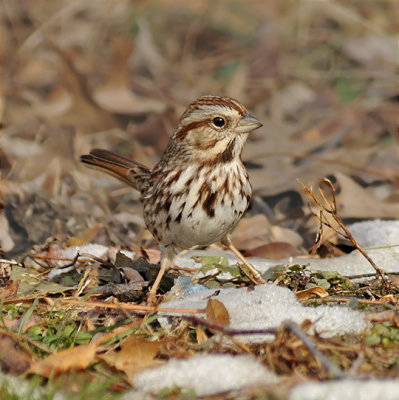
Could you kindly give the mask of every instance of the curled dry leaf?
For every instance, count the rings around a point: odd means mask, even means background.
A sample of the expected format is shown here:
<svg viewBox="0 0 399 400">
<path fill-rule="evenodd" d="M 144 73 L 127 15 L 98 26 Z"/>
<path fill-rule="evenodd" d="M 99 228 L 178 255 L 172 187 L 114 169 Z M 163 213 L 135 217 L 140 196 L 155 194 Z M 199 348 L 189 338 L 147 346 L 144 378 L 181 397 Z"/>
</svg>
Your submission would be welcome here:
<svg viewBox="0 0 399 400">
<path fill-rule="evenodd" d="M 206 334 L 199 324 L 196 328 L 196 333 L 197 343 L 200 345 L 207 341 L 208 339 L 207 335 Z"/>
<path fill-rule="evenodd" d="M 28 356 L 17 349 L 14 342 L 12 338 L 0 334 L 0 363 L 2 371 L 12 374 L 18 375 L 24 373 L 29 367 L 31 360 Z"/>
<path fill-rule="evenodd" d="M 79 370 L 87 368 L 90 364 L 94 362 L 97 345 L 91 342 L 90 344 L 78 346 L 64 350 L 62 350 L 47 357 L 46 359 L 38 361 L 31 365 L 29 372 L 32 374 L 37 374 L 48 378 L 54 374 L 57 375 L 63 372 L 73 370 Z"/>
<path fill-rule="evenodd" d="M 132 334 L 121 346 L 121 351 L 113 351 L 102 357 L 106 362 L 121 371 L 125 372 L 129 379 L 131 380 L 137 372 L 141 371 L 147 368 L 157 366 L 163 363 L 163 361 L 155 358 L 161 348 L 166 343 L 163 341 L 154 341 L 152 342 Z"/>
<path fill-rule="evenodd" d="M 226 308 L 223 303 L 216 299 L 210 299 L 207 304 L 206 309 L 206 317 L 209 322 L 211 322 L 224 326 L 228 326 L 230 323 L 230 319 L 228 311 Z"/>
<path fill-rule="evenodd" d="M 328 292 L 323 288 L 318 286 L 296 292 L 296 295 L 299 300 L 306 300 L 310 298 L 317 297 L 323 298 L 329 296 Z"/>
</svg>

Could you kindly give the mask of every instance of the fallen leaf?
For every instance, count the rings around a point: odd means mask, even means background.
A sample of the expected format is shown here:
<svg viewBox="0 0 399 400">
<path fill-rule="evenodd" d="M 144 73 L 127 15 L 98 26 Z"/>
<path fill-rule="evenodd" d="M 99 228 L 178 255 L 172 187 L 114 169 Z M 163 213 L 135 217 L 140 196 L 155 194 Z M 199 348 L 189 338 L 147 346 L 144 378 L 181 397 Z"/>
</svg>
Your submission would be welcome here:
<svg viewBox="0 0 399 400">
<path fill-rule="evenodd" d="M 228 311 L 224 305 L 223 303 L 216 299 L 210 299 L 207 304 L 206 309 L 206 319 L 210 322 L 216 323 L 223 326 L 227 326 L 230 324 L 230 320 Z"/>
<path fill-rule="evenodd" d="M 42 117 L 47 118 L 53 118 L 63 114 L 67 112 L 72 106 L 73 100 L 69 91 L 65 87 L 59 86 L 53 89 L 46 98 L 45 100 L 41 99 L 34 99 L 34 103 L 33 106 L 36 113 Z"/>
<path fill-rule="evenodd" d="M 27 355 L 16 349 L 13 339 L 4 335 L 0 335 L 0 362 L 1 370 L 6 373 L 12 374 L 19 375 L 25 372 L 30 366 L 31 360 Z"/>
<path fill-rule="evenodd" d="M 32 268 L 25 268 L 17 266 L 14 266 L 11 275 L 10 279 L 18 282 L 19 284 L 17 294 L 18 297 L 22 297 L 27 296 L 34 293 L 44 295 L 47 293 L 59 293 L 74 289 L 77 287 L 75 286 L 64 286 L 50 281 L 44 280 L 39 272 Z"/>
<path fill-rule="evenodd" d="M 312 287 L 295 293 L 298 299 L 302 300 L 306 300 L 310 298 L 316 297 L 316 296 L 321 298 L 329 296 L 328 292 L 323 288 L 318 286 L 314 287 Z"/>
<path fill-rule="evenodd" d="M 33 374 L 37 374 L 48 378 L 54 374 L 58 375 L 63 372 L 73 370 L 81 370 L 86 368 L 94 362 L 97 345 L 91 342 L 90 344 L 78 346 L 64 350 L 62 350 L 49 356 L 45 359 L 32 364 L 29 373 Z"/>
<path fill-rule="evenodd" d="M 154 341 L 152 342 L 132 334 L 121 346 L 120 351 L 113 351 L 107 354 L 102 357 L 106 362 L 121 371 L 125 372 L 129 379 L 129 380 L 133 379 L 134 375 L 138 372 L 150 367 L 161 365 L 164 361 L 155 358 L 161 348 L 166 343 L 163 341 Z"/>
<path fill-rule="evenodd" d="M 68 239 L 66 243 L 67 247 L 80 246 L 89 243 L 95 238 L 98 233 L 102 228 L 102 224 L 97 224 L 80 233 L 78 237 L 74 236 Z"/>
<path fill-rule="evenodd" d="M 200 345 L 207 341 L 208 339 L 208 337 L 202 328 L 198 325 L 196 328 L 196 333 L 197 343 Z"/>
<path fill-rule="evenodd" d="M 154 264 L 156 264 L 160 262 L 160 251 L 156 249 L 149 249 L 145 248 L 147 249 L 143 249 L 147 257 L 149 263 Z"/>
<path fill-rule="evenodd" d="M 250 253 L 252 256 L 259 257 L 263 257 L 271 259 L 283 259 L 291 257 L 297 256 L 299 252 L 294 246 L 289 243 L 283 242 L 275 242 L 273 243 L 269 243 L 251 250 Z"/>
<path fill-rule="evenodd" d="M 0 299 L 1 299 L 5 300 L 16 296 L 18 290 L 19 282 L 11 280 L 8 280 L 5 287 L 0 287 Z"/>
<path fill-rule="evenodd" d="M 342 173 L 338 172 L 334 174 L 337 179 L 337 187 L 339 184 L 340 190 L 337 199 L 338 213 L 341 219 L 344 218 L 396 218 L 399 214 L 399 205 L 397 202 L 393 203 L 389 203 L 377 198 L 364 189 L 352 179 Z"/>
<path fill-rule="evenodd" d="M 94 95 L 96 102 L 103 108 L 108 111 L 122 114 L 147 113 L 145 112 L 159 113 L 165 110 L 166 106 L 160 101 L 137 95 L 129 89 L 128 77 L 131 73 L 128 69 L 128 59 L 132 51 L 131 41 L 121 38 L 116 38 L 113 43 L 113 65 L 111 69 L 111 74 L 106 82 L 101 86 L 96 88 Z"/>
<path fill-rule="evenodd" d="M 240 249 L 244 249 L 249 251 L 253 249 L 261 246 L 270 242 L 271 240 L 270 223 L 267 218 L 264 214 L 257 214 L 255 216 L 241 220 L 236 228 L 232 234 L 232 240 L 236 247 Z"/>
</svg>

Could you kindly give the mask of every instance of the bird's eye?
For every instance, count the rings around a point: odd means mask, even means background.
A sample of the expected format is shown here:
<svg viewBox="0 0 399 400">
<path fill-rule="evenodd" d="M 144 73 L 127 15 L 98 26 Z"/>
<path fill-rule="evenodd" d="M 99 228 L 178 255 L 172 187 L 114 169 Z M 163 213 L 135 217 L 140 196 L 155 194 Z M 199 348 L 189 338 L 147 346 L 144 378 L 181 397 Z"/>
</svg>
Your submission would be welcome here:
<svg viewBox="0 0 399 400">
<path fill-rule="evenodd" d="M 224 118 L 220 117 L 216 117 L 213 119 L 213 123 L 215 126 L 220 128 L 224 126 L 226 122 Z"/>
</svg>

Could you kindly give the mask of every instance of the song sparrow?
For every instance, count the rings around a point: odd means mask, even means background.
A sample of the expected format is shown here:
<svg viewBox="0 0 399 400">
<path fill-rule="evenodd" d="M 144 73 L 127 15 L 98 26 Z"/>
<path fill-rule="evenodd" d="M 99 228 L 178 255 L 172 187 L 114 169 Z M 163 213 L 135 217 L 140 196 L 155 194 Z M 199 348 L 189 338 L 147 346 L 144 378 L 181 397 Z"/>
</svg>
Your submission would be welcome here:
<svg viewBox="0 0 399 400">
<path fill-rule="evenodd" d="M 241 154 L 249 133 L 263 125 L 249 114 L 243 105 L 229 97 L 209 96 L 202 96 L 191 103 L 183 114 L 179 124 L 160 160 L 152 170 L 136 162 L 106 150 L 95 149 L 80 158 L 82 162 L 110 174 L 138 190 L 144 207 L 144 218 L 148 229 L 160 243 L 161 251 L 161 268 L 149 296 L 149 302 L 153 301 L 162 276 L 171 265 L 177 249 L 186 249 L 195 246 L 204 246 L 220 241 L 235 253 L 253 274 L 255 279 L 249 276 L 254 283 L 265 283 L 259 274 L 245 259 L 232 244 L 229 236 L 249 206 L 252 191 L 247 172 L 241 160 Z"/>
</svg>

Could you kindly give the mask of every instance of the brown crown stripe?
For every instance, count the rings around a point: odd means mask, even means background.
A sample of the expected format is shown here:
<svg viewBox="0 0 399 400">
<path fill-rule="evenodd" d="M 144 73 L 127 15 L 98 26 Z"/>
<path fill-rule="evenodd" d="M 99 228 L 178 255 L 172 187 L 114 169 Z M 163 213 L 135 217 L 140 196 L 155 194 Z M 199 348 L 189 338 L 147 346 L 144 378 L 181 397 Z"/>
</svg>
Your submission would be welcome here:
<svg viewBox="0 0 399 400">
<path fill-rule="evenodd" d="M 225 107 L 229 107 L 235 109 L 241 115 L 247 111 L 245 108 L 233 99 L 227 97 L 209 96 L 203 96 L 194 101 L 190 106 L 195 106 L 193 107 L 200 105 L 211 105 L 209 106 L 219 105 Z"/>
</svg>

